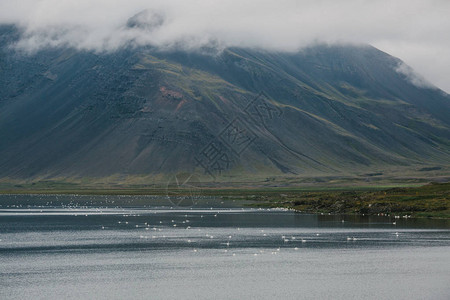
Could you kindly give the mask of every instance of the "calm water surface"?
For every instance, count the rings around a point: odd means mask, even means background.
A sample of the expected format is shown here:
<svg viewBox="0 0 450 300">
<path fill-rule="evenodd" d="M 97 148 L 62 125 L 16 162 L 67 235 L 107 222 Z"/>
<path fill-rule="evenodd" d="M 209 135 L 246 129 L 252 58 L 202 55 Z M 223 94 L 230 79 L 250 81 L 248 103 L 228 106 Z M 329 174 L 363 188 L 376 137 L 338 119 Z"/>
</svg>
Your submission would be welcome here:
<svg viewBox="0 0 450 300">
<path fill-rule="evenodd" d="M 203 203 L 214 207 L 170 208 L 162 199 L 150 198 L 158 206 L 132 207 L 138 201 L 148 203 L 150 199 L 116 198 L 89 197 L 53 196 L 0 196 L 0 299 L 218 299 L 410 299 L 450 299 L 450 228 L 447 220 L 430 220 L 398 219 L 384 217 L 356 217 L 300 214 L 288 211 L 241 208 L 234 202 Z M 121 207 L 111 207 L 111 201 L 120 202 Z M 103 207 L 96 206 L 102 200 Z"/>
</svg>

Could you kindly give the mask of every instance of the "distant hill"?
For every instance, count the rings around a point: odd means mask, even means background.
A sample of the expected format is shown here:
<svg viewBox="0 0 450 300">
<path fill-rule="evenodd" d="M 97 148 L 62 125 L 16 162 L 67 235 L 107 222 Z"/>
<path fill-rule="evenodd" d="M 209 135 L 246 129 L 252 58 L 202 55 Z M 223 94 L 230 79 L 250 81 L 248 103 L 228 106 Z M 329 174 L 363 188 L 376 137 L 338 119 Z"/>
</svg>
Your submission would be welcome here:
<svg viewBox="0 0 450 300">
<path fill-rule="evenodd" d="M 213 49 L 202 49 L 194 52 L 162 51 L 150 47 L 125 49 L 111 53 L 97 53 L 64 49 L 50 49 L 27 55 L 19 53 L 10 46 L 18 36 L 17 30 L 9 26 L 1 26 L 0 32 L 0 178 L 30 179 L 73 178 L 121 176 L 160 176 L 183 172 L 198 172 L 219 180 L 226 178 L 245 180 L 275 176 L 306 177 L 386 174 L 392 172 L 448 170 L 450 158 L 450 96 L 437 88 L 416 86 L 397 68 L 403 64 L 400 60 L 370 46 L 314 46 L 295 53 L 271 52 L 253 49 L 231 48 L 218 52 Z"/>
</svg>

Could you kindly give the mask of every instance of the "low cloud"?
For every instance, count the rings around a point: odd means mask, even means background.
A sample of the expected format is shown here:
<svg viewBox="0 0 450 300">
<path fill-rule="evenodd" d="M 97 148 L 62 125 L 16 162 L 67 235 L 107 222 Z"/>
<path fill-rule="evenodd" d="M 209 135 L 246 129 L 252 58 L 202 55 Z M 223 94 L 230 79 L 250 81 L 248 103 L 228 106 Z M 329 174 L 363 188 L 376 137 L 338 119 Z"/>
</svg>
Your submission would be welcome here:
<svg viewBox="0 0 450 300">
<path fill-rule="evenodd" d="M 448 35 L 450 31 L 450 1 L 389 0 L 349 0 L 345 1 L 323 0 L 308 1 L 288 0 L 230 0 L 226 1 L 214 0 L 126 0 L 0 0 L 0 24 L 14 24 L 22 30 L 22 37 L 15 47 L 32 52 L 47 47 L 70 47 L 101 52 L 112 51 L 131 45 L 152 45 L 165 48 L 178 47 L 194 49 L 205 45 L 255 47 L 272 50 L 294 51 L 317 42 L 371 44 L 405 61 L 430 81 L 446 91 L 450 91 L 450 39 Z"/>
<path fill-rule="evenodd" d="M 405 76 L 412 84 L 418 87 L 427 88 L 433 88 L 433 85 L 423 77 L 415 71 L 414 70 L 414 69 L 402 62 L 397 66 L 396 71 L 401 74 Z"/>
</svg>

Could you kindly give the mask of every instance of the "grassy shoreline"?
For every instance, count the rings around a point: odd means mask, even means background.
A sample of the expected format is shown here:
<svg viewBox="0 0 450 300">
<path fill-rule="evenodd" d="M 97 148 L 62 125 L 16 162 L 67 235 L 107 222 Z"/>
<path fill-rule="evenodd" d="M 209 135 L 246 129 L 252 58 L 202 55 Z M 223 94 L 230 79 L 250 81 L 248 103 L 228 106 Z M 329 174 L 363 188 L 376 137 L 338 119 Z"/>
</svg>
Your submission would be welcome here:
<svg viewBox="0 0 450 300">
<path fill-rule="evenodd" d="M 430 218 L 439 218 L 450 219 L 450 183 L 431 183 L 426 185 L 418 187 L 398 187 L 386 189 L 374 190 L 353 190 L 331 191 L 313 191 L 294 194 L 290 193 L 283 194 L 278 197 L 261 197 L 258 206 L 271 207 L 283 207 L 305 212 L 314 213 L 350 214 L 365 215 L 381 215 L 402 217 L 404 216 Z"/>
<path fill-rule="evenodd" d="M 450 219 L 450 183 L 431 183 L 426 185 L 419 186 L 393 187 L 388 186 L 326 187 L 254 187 L 230 188 L 200 187 L 202 196 L 210 196 L 219 197 L 224 200 L 231 199 L 251 201 L 253 206 L 262 207 L 280 207 L 293 209 L 299 211 L 313 213 L 352 214 L 363 215 L 384 215 Z M 54 195 L 58 194 L 75 195 L 167 195 L 167 188 L 136 188 L 132 187 L 114 188 L 96 188 L 88 187 L 82 188 L 71 186 L 56 186 L 43 188 L 31 186 L 18 186 L 7 189 L 0 189 L 0 194 L 41 194 Z M 176 193 L 188 195 L 191 191 L 180 189 Z"/>
</svg>

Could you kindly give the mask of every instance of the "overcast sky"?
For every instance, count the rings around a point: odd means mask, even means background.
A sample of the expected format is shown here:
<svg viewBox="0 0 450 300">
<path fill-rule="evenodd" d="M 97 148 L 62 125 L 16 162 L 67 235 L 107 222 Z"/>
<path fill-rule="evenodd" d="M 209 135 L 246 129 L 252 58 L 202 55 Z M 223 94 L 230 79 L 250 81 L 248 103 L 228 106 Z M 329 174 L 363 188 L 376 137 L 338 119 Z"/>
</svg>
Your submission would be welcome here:
<svg viewBox="0 0 450 300">
<path fill-rule="evenodd" d="M 23 38 L 17 46 L 32 51 L 51 46 L 67 46 L 96 51 L 111 51 L 130 44 L 151 44 L 163 47 L 182 46 L 188 48 L 194 48 L 213 42 L 221 47 L 240 46 L 292 51 L 317 42 L 338 43 L 359 43 L 370 44 L 401 59 L 435 85 L 450 93 L 450 0 L 389 0 L 350 0 L 346 1 L 330 0 L 297 1 L 291 0 L 139 0 L 0 0 L 0 23 L 16 24 L 24 30 Z M 127 23 L 129 19 L 142 11 L 135 19 L 146 26 L 129 26 L 137 23 Z"/>
</svg>

